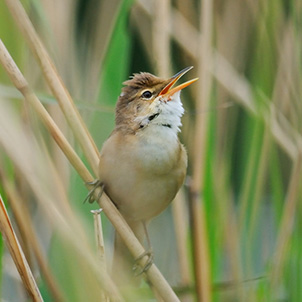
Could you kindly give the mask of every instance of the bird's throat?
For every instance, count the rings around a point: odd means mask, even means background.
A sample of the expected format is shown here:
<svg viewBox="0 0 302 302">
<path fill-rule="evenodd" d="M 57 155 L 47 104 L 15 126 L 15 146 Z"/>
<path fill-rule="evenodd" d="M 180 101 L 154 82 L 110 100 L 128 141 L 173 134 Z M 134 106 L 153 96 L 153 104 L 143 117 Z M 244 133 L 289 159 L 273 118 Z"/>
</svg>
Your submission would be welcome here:
<svg viewBox="0 0 302 302">
<path fill-rule="evenodd" d="M 170 131 L 168 133 L 164 133 L 167 135 L 172 133 L 177 136 L 177 134 L 180 130 L 181 122 L 181 118 L 184 112 L 180 97 L 178 92 L 171 101 L 167 102 L 163 102 L 159 100 L 154 102 L 149 108 L 146 112 L 139 115 L 135 118 L 135 122 L 137 122 L 139 131 L 146 131 L 147 128 L 155 128 L 149 132 L 153 132 L 161 131 L 165 128 Z"/>
</svg>

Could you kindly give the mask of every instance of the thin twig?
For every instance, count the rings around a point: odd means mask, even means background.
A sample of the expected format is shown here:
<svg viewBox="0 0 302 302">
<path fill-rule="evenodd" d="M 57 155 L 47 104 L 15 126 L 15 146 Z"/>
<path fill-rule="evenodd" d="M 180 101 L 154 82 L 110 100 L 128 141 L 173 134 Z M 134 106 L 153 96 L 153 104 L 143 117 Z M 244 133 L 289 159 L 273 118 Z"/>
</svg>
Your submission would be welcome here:
<svg viewBox="0 0 302 302">
<path fill-rule="evenodd" d="M 106 269 L 106 263 L 105 252 L 104 241 L 103 237 L 102 226 L 100 217 L 102 210 L 103 209 L 99 209 L 97 210 L 91 210 L 91 212 L 93 215 L 94 222 L 94 226 L 96 242 L 97 249 L 98 253 L 98 258 L 99 256 L 101 267 L 102 265 L 105 271 Z"/>
<path fill-rule="evenodd" d="M 100 217 L 102 210 L 103 209 L 99 209 L 95 210 L 91 210 L 92 215 L 93 214 L 96 243 L 97 251 L 100 264 L 102 270 L 107 271 L 106 264 L 105 251 L 103 235 L 101 217 Z M 103 292 L 101 298 L 100 296 L 100 301 L 105 302 L 109 300 Z"/>
</svg>

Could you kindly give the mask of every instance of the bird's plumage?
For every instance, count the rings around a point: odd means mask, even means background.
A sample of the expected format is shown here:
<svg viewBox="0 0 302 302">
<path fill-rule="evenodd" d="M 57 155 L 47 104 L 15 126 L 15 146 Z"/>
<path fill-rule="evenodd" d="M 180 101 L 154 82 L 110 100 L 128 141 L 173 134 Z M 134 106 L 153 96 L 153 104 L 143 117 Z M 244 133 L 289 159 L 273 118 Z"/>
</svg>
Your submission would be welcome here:
<svg viewBox="0 0 302 302">
<path fill-rule="evenodd" d="M 115 204 L 138 238 L 143 244 L 144 236 L 144 224 L 162 212 L 174 198 L 184 180 L 187 164 L 187 154 L 177 135 L 181 125 L 181 117 L 184 112 L 180 97 L 180 90 L 168 98 L 159 94 L 172 81 L 159 78 L 149 73 L 134 74 L 132 79 L 125 81 L 116 106 L 116 126 L 110 137 L 104 144 L 100 154 L 99 179 L 104 185 L 104 190 Z M 113 272 L 119 272 L 113 276 L 119 284 L 125 284 L 131 276 L 129 260 L 129 253 L 117 235 L 115 247 L 116 248 L 113 267 Z"/>
</svg>

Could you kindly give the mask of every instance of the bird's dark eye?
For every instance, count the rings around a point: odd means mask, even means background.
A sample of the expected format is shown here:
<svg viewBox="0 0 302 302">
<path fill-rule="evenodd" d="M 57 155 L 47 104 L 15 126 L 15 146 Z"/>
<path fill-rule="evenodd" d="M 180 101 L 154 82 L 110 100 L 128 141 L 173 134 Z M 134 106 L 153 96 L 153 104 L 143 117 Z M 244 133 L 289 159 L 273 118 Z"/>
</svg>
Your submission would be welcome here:
<svg viewBox="0 0 302 302">
<path fill-rule="evenodd" d="M 142 97 L 146 99 L 150 99 L 152 96 L 152 92 L 148 90 L 147 90 L 142 93 Z"/>
</svg>

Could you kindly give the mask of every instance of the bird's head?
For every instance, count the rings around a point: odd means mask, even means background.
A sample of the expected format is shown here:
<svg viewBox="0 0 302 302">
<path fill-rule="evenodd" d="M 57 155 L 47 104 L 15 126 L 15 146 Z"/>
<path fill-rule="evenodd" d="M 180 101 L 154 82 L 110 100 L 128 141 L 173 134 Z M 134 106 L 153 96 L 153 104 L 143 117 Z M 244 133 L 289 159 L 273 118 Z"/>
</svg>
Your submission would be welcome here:
<svg viewBox="0 0 302 302">
<path fill-rule="evenodd" d="M 173 129 L 177 132 L 181 123 L 180 119 L 184 112 L 180 98 L 180 91 L 184 88 L 195 82 L 198 79 L 196 78 L 174 87 L 174 84 L 187 72 L 194 67 L 190 66 L 182 70 L 169 79 L 163 79 L 155 76 L 149 73 L 143 73 L 135 74 L 131 79 L 124 82 L 125 87 L 122 88 L 122 92 L 119 97 L 116 109 L 116 127 L 128 131 L 136 133 L 138 131 L 143 130 L 151 125 L 167 127 Z"/>
</svg>

